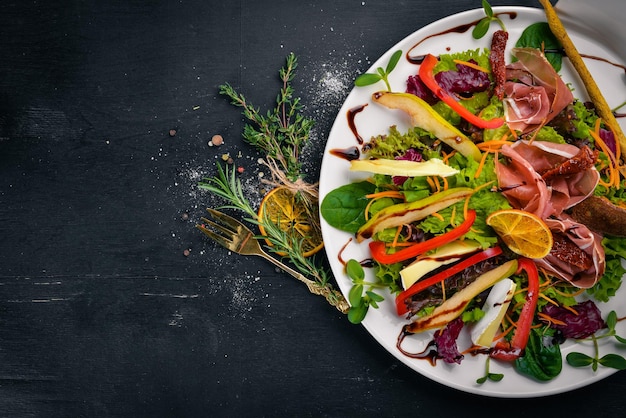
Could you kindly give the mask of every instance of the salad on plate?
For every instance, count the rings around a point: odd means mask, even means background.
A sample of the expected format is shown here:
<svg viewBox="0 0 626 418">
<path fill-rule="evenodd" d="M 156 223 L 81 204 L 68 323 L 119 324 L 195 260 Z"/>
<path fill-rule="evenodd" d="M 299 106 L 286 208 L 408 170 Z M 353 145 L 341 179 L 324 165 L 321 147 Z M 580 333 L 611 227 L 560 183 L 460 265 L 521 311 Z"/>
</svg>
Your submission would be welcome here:
<svg viewBox="0 0 626 418">
<path fill-rule="evenodd" d="M 490 372 L 490 364 L 502 363 L 531 380 L 547 382 L 558 377 L 564 367 L 625 369 L 626 361 L 619 353 L 601 354 L 599 341 L 611 339 L 617 346 L 626 342 L 615 329 L 626 312 L 603 307 L 620 289 L 626 255 L 626 184 L 620 139 L 623 134 L 597 113 L 596 106 L 561 75 L 566 62 L 560 42 L 543 21 L 530 24 L 513 40 L 500 16 L 484 3 L 485 17 L 473 23 L 475 38 L 489 38 L 488 47 L 440 52 L 426 50 L 422 38 L 407 49 L 394 51 L 383 66 L 356 79 L 356 89 L 367 89 L 369 100 L 351 108 L 345 115 L 355 140 L 354 146 L 329 149 L 328 157 L 345 161 L 354 177 L 321 195 L 320 211 L 325 224 L 349 235 L 336 257 L 350 286 L 342 289 L 350 303 L 349 320 L 358 324 L 373 310 L 390 306 L 402 325 L 393 344 L 401 355 L 440 367 L 440 363 L 455 365 L 479 357 L 485 359 L 485 373 L 476 377 L 476 384 L 501 381 L 503 374 Z M 397 122 L 363 140 L 359 127 L 361 118 L 373 107 L 389 113 Z M 584 341 L 595 348 L 590 354 L 574 351 L 562 356 L 561 347 L 567 341 Z M 401 79 L 391 77 L 398 62 L 408 63 L 415 71 Z M 365 257 L 346 256 L 355 245 Z"/>
</svg>

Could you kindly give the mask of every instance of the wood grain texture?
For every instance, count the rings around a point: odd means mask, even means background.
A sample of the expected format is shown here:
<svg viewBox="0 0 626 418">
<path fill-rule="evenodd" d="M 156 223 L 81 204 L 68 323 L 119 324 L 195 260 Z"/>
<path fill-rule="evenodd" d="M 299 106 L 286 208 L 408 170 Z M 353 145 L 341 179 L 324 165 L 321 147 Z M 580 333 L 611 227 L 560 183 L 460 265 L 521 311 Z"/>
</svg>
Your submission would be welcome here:
<svg viewBox="0 0 626 418">
<path fill-rule="evenodd" d="M 207 242 L 193 226 L 206 207 L 220 203 L 195 187 L 202 177 L 213 174 L 215 161 L 228 152 L 246 169 L 242 177 L 255 198 L 257 154 L 241 141 L 242 117 L 218 93 L 218 85 L 228 81 L 264 109 L 273 102 L 278 86 L 275 77 L 287 53 L 294 50 L 301 62 L 295 86 L 316 124 L 306 167 L 312 179 L 317 176 L 325 138 L 353 79 L 393 44 L 423 25 L 450 14 L 479 6 L 479 1 L 272 1 L 77 1 L 7 3 L 0 17 L 0 227 L 0 417 L 126 416 L 130 417 L 239 416 L 484 416 L 477 406 L 486 400 L 443 387 L 409 370 L 380 347 L 362 327 L 350 325 L 342 315 L 261 259 L 243 259 Z M 620 396 L 626 389 L 626 377 L 619 374 L 590 387 L 564 395 L 530 401 L 489 400 L 490 409 L 510 416 L 618 416 L 624 413 Z M 206 145 L 213 134 L 223 134 L 226 143 L 218 148 Z M 513 4 L 537 6 L 534 1 L 493 1 L 492 5 Z"/>
</svg>

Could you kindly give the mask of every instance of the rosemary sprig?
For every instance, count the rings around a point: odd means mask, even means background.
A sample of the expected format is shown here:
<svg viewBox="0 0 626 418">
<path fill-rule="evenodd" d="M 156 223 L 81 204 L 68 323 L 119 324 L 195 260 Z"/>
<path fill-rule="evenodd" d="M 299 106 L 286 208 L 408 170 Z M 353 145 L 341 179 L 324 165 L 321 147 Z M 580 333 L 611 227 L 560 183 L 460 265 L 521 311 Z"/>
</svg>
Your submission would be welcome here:
<svg viewBox="0 0 626 418">
<path fill-rule="evenodd" d="M 257 214 L 247 198 L 245 197 L 241 183 L 235 174 L 235 165 L 230 173 L 227 168 L 223 169 L 221 165 L 217 163 L 218 174 L 213 177 L 203 179 L 199 184 L 199 188 L 206 190 L 226 200 L 229 204 L 219 207 L 224 208 L 241 210 L 254 219 L 256 219 Z"/>
<path fill-rule="evenodd" d="M 282 82 L 282 86 L 276 100 L 276 106 L 264 115 L 246 99 L 244 95 L 237 92 L 231 85 L 227 83 L 220 86 L 220 94 L 225 95 L 230 98 L 232 104 L 242 108 L 242 114 L 250 122 L 244 126 L 243 135 L 244 140 L 255 147 L 269 158 L 278 161 L 286 177 L 291 181 L 295 181 L 301 177 L 301 164 L 299 157 L 303 146 L 309 138 L 310 131 L 314 123 L 312 119 L 304 117 L 300 112 L 302 108 L 299 98 L 294 98 L 294 90 L 291 84 L 294 78 L 297 65 L 297 59 L 294 53 L 290 53 L 287 57 L 285 66 L 280 70 L 279 75 Z"/>
<path fill-rule="evenodd" d="M 330 281 L 331 275 L 325 268 L 320 266 L 316 257 L 303 257 L 302 240 L 298 240 L 295 236 L 279 228 L 276 223 L 268 219 L 260 219 L 249 201 L 244 194 L 240 179 L 236 175 L 236 169 L 233 165 L 232 171 L 218 164 L 218 173 L 215 177 L 206 178 L 199 183 L 199 187 L 225 199 L 228 203 L 220 207 L 220 209 L 226 208 L 240 210 L 249 216 L 248 221 L 263 227 L 267 235 L 255 237 L 259 239 L 267 239 L 272 245 L 265 248 L 271 252 L 287 257 L 299 272 L 308 277 L 312 277 L 319 288 L 326 290 L 327 300 L 334 306 L 338 306 L 343 297 L 334 287 Z"/>
</svg>

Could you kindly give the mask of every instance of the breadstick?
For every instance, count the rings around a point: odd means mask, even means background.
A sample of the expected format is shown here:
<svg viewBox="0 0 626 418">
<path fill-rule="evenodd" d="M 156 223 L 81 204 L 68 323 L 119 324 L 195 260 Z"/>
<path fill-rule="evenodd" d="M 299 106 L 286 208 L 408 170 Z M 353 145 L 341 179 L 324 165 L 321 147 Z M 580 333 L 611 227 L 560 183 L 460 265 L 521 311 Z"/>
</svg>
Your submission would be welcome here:
<svg viewBox="0 0 626 418">
<path fill-rule="evenodd" d="M 544 8 L 548 24 L 552 32 L 561 44 L 567 56 L 582 80 L 589 96 L 596 108 L 598 114 L 615 136 L 617 144 L 620 148 L 623 157 L 626 150 L 626 137 L 623 132 L 612 111 L 601 92 L 579 53 L 567 33 L 561 21 L 549 0 L 538 0 Z"/>
</svg>

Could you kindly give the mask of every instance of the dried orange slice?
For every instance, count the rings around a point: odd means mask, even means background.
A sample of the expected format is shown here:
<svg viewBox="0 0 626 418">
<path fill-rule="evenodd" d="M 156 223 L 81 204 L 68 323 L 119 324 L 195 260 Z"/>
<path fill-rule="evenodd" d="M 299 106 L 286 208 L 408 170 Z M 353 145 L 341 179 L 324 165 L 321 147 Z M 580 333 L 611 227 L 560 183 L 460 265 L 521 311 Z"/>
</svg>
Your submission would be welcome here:
<svg viewBox="0 0 626 418">
<path fill-rule="evenodd" d="M 279 186 L 270 191 L 263 199 L 258 210 L 258 216 L 260 220 L 267 219 L 277 225 L 281 230 L 291 234 L 298 240 L 302 240 L 303 255 L 306 257 L 311 256 L 323 248 L 323 241 L 319 227 L 319 213 L 314 206 L 313 210 L 308 210 L 303 201 L 297 198 L 296 194 L 291 189 Z M 264 227 L 260 223 L 259 228 L 262 235 L 267 235 Z M 266 241 L 270 246 L 271 244 L 267 239 Z"/>
<path fill-rule="evenodd" d="M 514 252 L 524 257 L 537 259 L 542 258 L 549 254 L 553 244 L 553 239 L 552 234 L 549 228 L 542 219 L 531 213 L 522 210 L 512 209 L 507 209 L 494 212 L 486 218 L 487 225 L 491 226 L 500 237 L 505 244 Z"/>
</svg>

